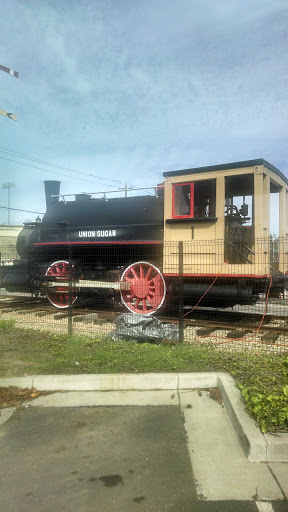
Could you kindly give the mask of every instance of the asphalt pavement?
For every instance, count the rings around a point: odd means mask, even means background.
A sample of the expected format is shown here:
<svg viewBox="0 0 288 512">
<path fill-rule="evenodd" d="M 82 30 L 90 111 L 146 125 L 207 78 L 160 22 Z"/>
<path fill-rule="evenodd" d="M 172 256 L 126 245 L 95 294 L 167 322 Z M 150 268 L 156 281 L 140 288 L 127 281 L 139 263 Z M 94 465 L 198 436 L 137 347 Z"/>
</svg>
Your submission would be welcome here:
<svg viewBox="0 0 288 512">
<path fill-rule="evenodd" d="M 232 511 L 288 512 L 288 461 L 250 461 L 235 429 L 229 410 L 219 397 L 211 392 L 213 379 L 201 377 L 191 376 L 192 381 L 187 385 L 189 376 L 183 375 L 183 386 L 178 386 L 182 379 L 177 375 L 177 386 L 173 374 L 154 375 L 138 376 L 137 384 L 132 384 L 131 376 L 101 376 L 81 376 L 77 384 L 77 376 L 42 376 L 42 388 L 63 390 L 25 403 L 19 408 L 2 410 L 0 418 L 0 511 L 11 512 L 95 512 L 165 511 L 174 512 L 203 511 L 228 512 Z M 36 382 L 35 375 L 31 380 L 0 379 L 0 385 L 23 385 L 29 382 L 31 388 Z M 248 452 L 255 458 L 261 453 L 261 447 Z M 199 385 L 191 387 L 196 378 Z M 287 449 L 282 443 L 282 451 Z M 40 379 L 37 388 L 41 388 Z"/>
</svg>

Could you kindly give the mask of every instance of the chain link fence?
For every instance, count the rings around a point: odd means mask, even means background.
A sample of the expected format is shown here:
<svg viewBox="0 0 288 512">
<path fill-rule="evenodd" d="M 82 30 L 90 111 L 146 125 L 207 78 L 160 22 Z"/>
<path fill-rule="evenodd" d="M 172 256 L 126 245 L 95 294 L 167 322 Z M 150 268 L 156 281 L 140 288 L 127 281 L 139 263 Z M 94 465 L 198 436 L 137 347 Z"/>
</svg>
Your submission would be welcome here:
<svg viewBox="0 0 288 512">
<path fill-rule="evenodd" d="M 1 249 L 0 281 L 1 285 L 0 305 L 1 319 L 14 321 L 16 326 L 72 335 L 83 335 L 96 338 L 103 335 L 109 339 L 125 339 L 138 342 L 162 342 L 214 344 L 220 349 L 231 350 L 260 350 L 278 352 L 288 352 L 287 319 L 288 304 L 287 285 L 287 239 L 272 237 L 254 241 L 248 245 L 240 240 L 236 243 L 222 240 L 194 240 L 190 242 L 171 241 L 163 244 L 155 242 L 138 243 L 74 243 L 35 243 L 20 260 L 14 247 Z"/>
</svg>

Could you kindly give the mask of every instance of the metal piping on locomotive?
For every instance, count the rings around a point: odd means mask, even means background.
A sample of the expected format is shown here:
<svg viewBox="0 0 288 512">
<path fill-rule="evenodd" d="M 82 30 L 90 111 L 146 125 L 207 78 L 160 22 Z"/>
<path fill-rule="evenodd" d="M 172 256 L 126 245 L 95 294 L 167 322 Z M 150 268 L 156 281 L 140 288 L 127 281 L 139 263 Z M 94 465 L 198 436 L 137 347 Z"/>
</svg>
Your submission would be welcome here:
<svg viewBox="0 0 288 512">
<path fill-rule="evenodd" d="M 237 304 L 246 305 L 254 304 L 258 298 L 258 293 L 256 293 L 252 286 L 245 286 L 244 288 L 238 284 L 222 284 L 210 287 L 209 283 L 190 283 L 185 280 L 181 286 L 181 289 L 185 303 L 191 305 L 191 309 L 197 304 L 202 307 L 211 307 L 217 305 L 217 307 L 231 307 Z M 168 301 L 169 297 L 178 296 L 180 285 L 175 281 L 171 281 L 167 288 Z"/>
</svg>

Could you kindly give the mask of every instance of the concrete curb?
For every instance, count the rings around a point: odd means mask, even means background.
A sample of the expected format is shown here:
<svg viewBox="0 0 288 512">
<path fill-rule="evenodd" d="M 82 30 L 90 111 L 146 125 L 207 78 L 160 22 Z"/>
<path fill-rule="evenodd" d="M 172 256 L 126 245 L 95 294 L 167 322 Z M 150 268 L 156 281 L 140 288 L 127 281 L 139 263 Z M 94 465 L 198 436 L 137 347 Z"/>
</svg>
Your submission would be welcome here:
<svg viewBox="0 0 288 512">
<path fill-rule="evenodd" d="M 235 385 L 234 379 L 229 375 L 228 375 L 218 377 L 218 387 L 221 393 L 224 404 L 240 444 L 247 458 L 252 462 L 267 461 L 267 444 L 264 436 L 261 432 L 252 418 L 246 413 L 239 389 Z M 288 451 L 288 435 L 287 437 L 287 453 Z"/>
<path fill-rule="evenodd" d="M 236 386 L 233 378 L 229 374 L 217 372 L 207 373 L 187 373 L 113 374 L 77 375 L 35 375 L 24 377 L 4 378 L 0 379 L 0 386 L 18 386 L 24 388 L 35 388 L 40 391 L 54 391 L 58 390 L 73 391 L 138 391 L 177 390 L 177 391 L 202 388 L 218 387 L 221 392 L 224 404 L 240 444 L 248 460 L 252 462 L 288 462 L 288 434 L 270 435 L 263 435 L 251 417 L 246 413 L 240 392 Z"/>
</svg>

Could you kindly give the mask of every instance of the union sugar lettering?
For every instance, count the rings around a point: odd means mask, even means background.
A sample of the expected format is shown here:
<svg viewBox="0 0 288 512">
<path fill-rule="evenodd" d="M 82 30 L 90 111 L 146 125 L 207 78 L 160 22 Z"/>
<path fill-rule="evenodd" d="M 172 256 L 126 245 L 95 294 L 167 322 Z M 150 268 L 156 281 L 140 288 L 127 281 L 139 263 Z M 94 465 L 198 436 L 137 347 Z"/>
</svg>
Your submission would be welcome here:
<svg viewBox="0 0 288 512">
<path fill-rule="evenodd" d="M 79 230 L 79 238 L 96 238 L 94 237 L 103 238 L 116 237 L 116 230 L 112 229 L 114 230 Z"/>
<path fill-rule="evenodd" d="M 79 237 L 82 238 L 91 238 L 95 237 L 95 231 L 91 230 L 92 231 L 79 231 Z"/>
<path fill-rule="evenodd" d="M 115 237 L 116 235 L 116 230 L 98 230 L 97 233 L 97 237 L 102 237 L 100 238 L 109 237 Z"/>
</svg>

